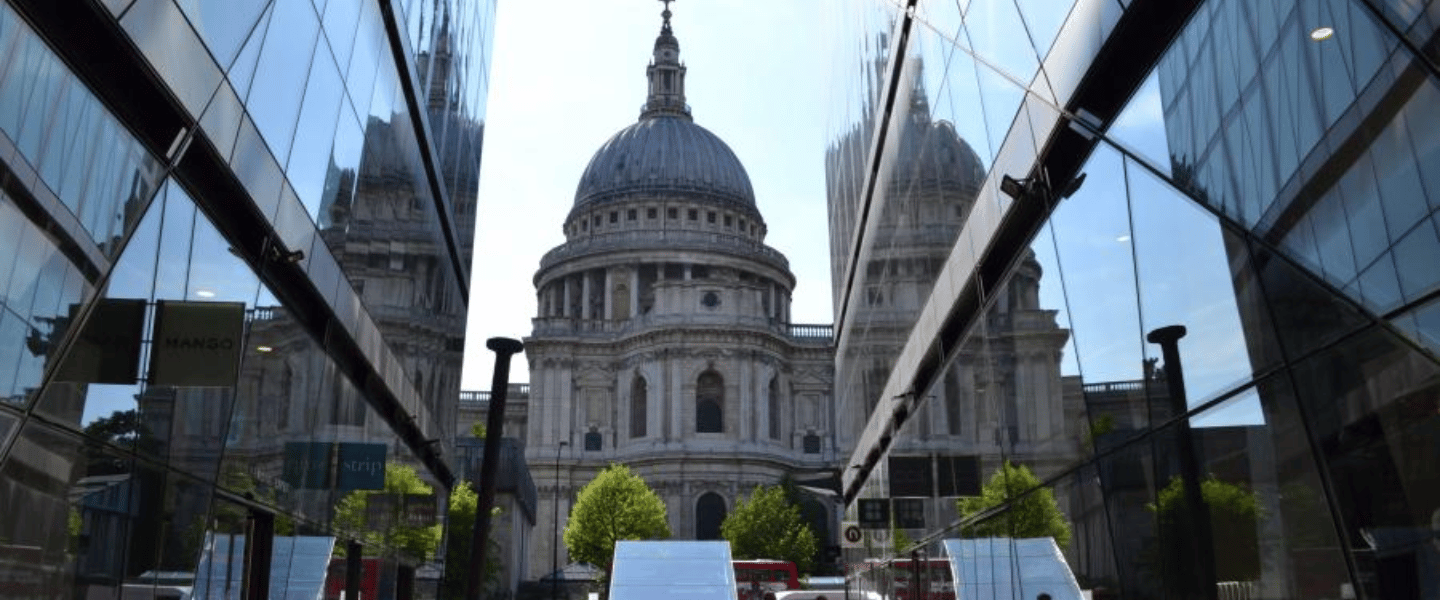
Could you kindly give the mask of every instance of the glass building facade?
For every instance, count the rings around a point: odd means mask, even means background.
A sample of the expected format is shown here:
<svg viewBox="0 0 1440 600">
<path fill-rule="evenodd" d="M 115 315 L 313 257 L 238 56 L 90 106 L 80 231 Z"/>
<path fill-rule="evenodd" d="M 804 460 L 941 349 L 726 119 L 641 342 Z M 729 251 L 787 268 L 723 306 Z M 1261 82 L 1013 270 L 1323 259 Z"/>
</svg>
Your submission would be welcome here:
<svg viewBox="0 0 1440 600">
<path fill-rule="evenodd" d="M 1440 598 L 1440 285 L 1440 44 L 1435 39 L 1440 3 L 1373 0 L 992 1 L 854 0 L 831 18 L 841 85 L 832 107 L 826 158 L 837 341 L 836 390 L 842 447 L 854 448 L 841 478 L 847 516 L 862 534 L 844 541 L 852 591 L 901 598 L 1069 598 L 1087 590 L 1090 598 Z M 1056 578 L 1036 576 L 1056 551 L 1066 566 Z"/>
<path fill-rule="evenodd" d="M 339 597 L 348 568 L 367 599 L 433 596 L 446 496 L 458 477 L 453 443 L 494 11 L 494 0 L 8 0 L 0 5 L 0 515 L 0 598 Z"/>
</svg>

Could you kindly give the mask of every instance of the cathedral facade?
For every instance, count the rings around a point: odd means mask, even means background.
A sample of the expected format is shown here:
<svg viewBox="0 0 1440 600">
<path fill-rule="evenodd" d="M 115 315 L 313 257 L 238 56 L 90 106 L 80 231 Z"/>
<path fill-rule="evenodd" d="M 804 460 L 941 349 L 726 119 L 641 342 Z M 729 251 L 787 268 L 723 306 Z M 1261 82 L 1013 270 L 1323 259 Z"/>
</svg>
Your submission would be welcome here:
<svg viewBox="0 0 1440 600">
<path fill-rule="evenodd" d="M 624 463 L 645 479 L 665 502 L 674 539 L 719 539 L 720 524 L 738 498 L 787 476 L 814 475 L 840 462 L 833 402 L 833 348 L 829 326 L 795 326 L 790 321 L 790 296 L 796 281 L 783 254 L 765 244 L 767 227 L 744 167 L 722 139 L 695 123 L 684 95 L 685 71 L 667 11 L 647 69 L 648 97 L 638 121 L 615 134 L 595 154 L 579 180 L 573 206 L 563 225 L 566 241 L 546 254 L 536 274 L 537 312 L 532 333 L 525 340 L 531 383 L 525 426 L 525 453 L 538 489 L 538 512 L 559 516 L 554 531 L 536 528 L 529 551 L 530 579 L 539 579 L 552 569 L 553 546 L 579 490 L 610 463 Z"/>
</svg>

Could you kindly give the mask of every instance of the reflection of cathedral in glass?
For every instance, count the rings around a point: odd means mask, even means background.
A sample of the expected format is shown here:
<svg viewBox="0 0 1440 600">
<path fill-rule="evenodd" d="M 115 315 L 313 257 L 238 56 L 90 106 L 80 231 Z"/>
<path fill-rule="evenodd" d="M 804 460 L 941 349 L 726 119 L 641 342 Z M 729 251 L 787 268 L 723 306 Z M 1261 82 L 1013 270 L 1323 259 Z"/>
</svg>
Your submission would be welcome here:
<svg viewBox="0 0 1440 600">
<path fill-rule="evenodd" d="M 16 0 L 0 4 L 0 191 L 0 241 L 9 245 L 0 278 L 0 513 L 0 583 L 6 597 L 113 599 L 139 597 L 338 597 L 350 566 L 364 572 L 366 599 L 436 595 L 439 528 L 429 529 L 453 480 L 453 439 L 481 132 L 493 4 L 429 0 L 354 2 L 73 3 L 71 7 Z M 421 544 L 399 542 L 401 528 L 426 531 Z"/>
<path fill-rule="evenodd" d="M 882 396 L 894 362 L 922 311 L 975 201 L 986 173 L 982 161 L 948 121 L 933 119 L 917 58 L 909 68 L 911 79 L 896 102 L 906 108 L 896 113 L 889 134 L 897 139 L 886 144 L 891 158 L 881 166 L 880 183 L 866 219 L 858 176 L 864 173 L 857 162 L 866 159 L 862 143 L 873 130 L 873 124 L 857 123 L 827 154 L 833 271 L 837 306 L 849 306 L 843 317 L 849 333 L 838 348 L 836 396 L 842 446 L 853 447 L 869 417 L 897 400 Z M 981 477 L 997 469 L 1003 457 L 1052 469 L 1075 460 L 1078 450 L 1068 432 L 1079 415 L 1079 382 L 1060 377 L 1060 359 L 1069 333 L 1056 324 L 1056 311 L 1040 307 L 1041 266 L 1031 255 L 1022 260 L 1008 284 L 996 292 L 992 308 L 914 416 L 907 418 L 906 437 L 891 446 L 886 472 L 891 497 L 925 498 L 923 522 L 933 525 L 954 520 L 954 497 L 978 494 Z M 849 304 L 843 304 L 848 264 L 864 265 L 850 274 Z M 851 263 L 856 237 L 862 246 L 856 262 Z"/>
<path fill-rule="evenodd" d="M 546 573 L 551 561 L 551 544 L 577 491 L 610 462 L 623 463 L 646 480 L 665 502 L 676 539 L 719 539 L 719 524 L 738 499 L 758 485 L 775 485 L 784 475 L 812 474 L 834 463 L 829 327 L 790 324 L 791 289 L 797 284 L 784 256 L 764 243 L 767 229 L 745 168 L 722 139 L 695 123 L 685 99 L 685 70 L 667 10 L 647 71 L 648 95 L 638 121 L 615 134 L 596 151 L 577 184 L 574 206 L 563 224 L 566 241 L 546 254 L 535 276 L 538 309 L 532 333 L 525 341 L 531 376 L 525 454 L 539 488 L 540 514 L 562 514 L 556 530 L 536 529 L 529 561 L 534 578 Z"/>
<path fill-rule="evenodd" d="M 1440 133 L 1431 114 L 1440 94 L 1432 20 L 1415 7 L 1350 1 L 1248 3 L 1243 1 L 1078 3 L 1068 12 L 1032 3 L 854 2 L 860 16 L 844 44 L 860 126 L 840 133 L 828 162 L 837 294 L 837 399 L 866 415 L 845 471 L 848 514 L 865 518 L 889 507 L 892 526 L 911 527 L 903 543 L 848 548 L 849 563 L 967 548 L 1017 549 L 1046 537 L 1073 578 L 1056 594 L 1013 572 L 998 576 L 1025 597 L 1162 598 L 1429 598 L 1440 589 L 1433 538 L 1440 488 L 1431 464 L 1437 437 L 1437 278 Z M 901 160 L 921 78 L 933 110 L 978 150 L 982 172 L 974 199 L 908 321 L 868 315 L 902 271 L 878 262 L 904 247 L 883 238 L 887 208 L 935 185 Z M 889 595 L 905 588 L 878 570 L 851 578 L 852 593 Z M 964 575 L 1004 552 L 946 556 L 940 564 Z M 928 512 L 920 499 L 936 492 L 967 496 L 949 514 Z M 1024 468 L 1000 471 L 998 459 Z"/>
</svg>

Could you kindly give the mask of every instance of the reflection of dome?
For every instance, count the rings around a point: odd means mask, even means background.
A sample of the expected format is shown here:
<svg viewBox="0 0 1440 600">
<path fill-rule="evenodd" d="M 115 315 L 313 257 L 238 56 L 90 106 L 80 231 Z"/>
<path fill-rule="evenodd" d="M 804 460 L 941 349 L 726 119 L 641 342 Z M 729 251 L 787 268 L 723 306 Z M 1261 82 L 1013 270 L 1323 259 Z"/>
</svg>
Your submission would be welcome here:
<svg viewBox="0 0 1440 600">
<path fill-rule="evenodd" d="M 690 120 L 687 116 L 657 115 L 647 117 L 615 134 L 595 153 L 580 179 L 575 196 L 575 206 L 638 195 L 664 194 L 754 205 L 755 198 L 747 173 L 731 149 L 717 136 Z"/>
<path fill-rule="evenodd" d="M 926 114 L 924 120 L 916 119 L 911 122 L 911 131 L 906 131 L 905 144 L 901 148 L 898 165 L 913 169 L 920 182 L 949 184 L 977 190 L 985 178 L 985 170 L 979 157 L 964 139 L 959 136 L 951 122 L 945 120 L 931 121 Z"/>
</svg>

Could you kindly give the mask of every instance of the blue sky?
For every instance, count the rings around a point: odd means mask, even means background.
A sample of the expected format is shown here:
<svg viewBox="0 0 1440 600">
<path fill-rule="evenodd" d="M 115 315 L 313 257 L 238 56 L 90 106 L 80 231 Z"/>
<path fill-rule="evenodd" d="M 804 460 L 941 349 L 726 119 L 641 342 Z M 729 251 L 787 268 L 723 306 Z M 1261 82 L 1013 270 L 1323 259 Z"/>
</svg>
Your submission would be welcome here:
<svg viewBox="0 0 1440 600">
<path fill-rule="evenodd" d="M 536 309 L 532 278 L 543 253 L 563 242 L 561 226 L 572 203 L 576 183 L 593 153 L 614 133 L 636 121 L 646 90 L 645 70 L 661 21 L 662 3 L 636 0 L 559 0 L 541 3 L 504 1 L 498 4 L 479 197 L 479 211 L 462 390 L 489 390 L 494 357 L 483 345 L 487 337 L 525 337 Z M 685 89 L 696 121 L 728 143 L 746 167 L 770 232 L 766 242 L 787 255 L 798 281 L 791 312 L 797 323 L 830 323 L 831 315 L 823 162 L 831 59 L 824 53 L 825 0 L 790 0 L 779 2 L 710 0 L 673 2 L 672 25 L 688 70 Z M 511 382 L 529 381 L 523 355 L 512 361 Z"/>
</svg>

